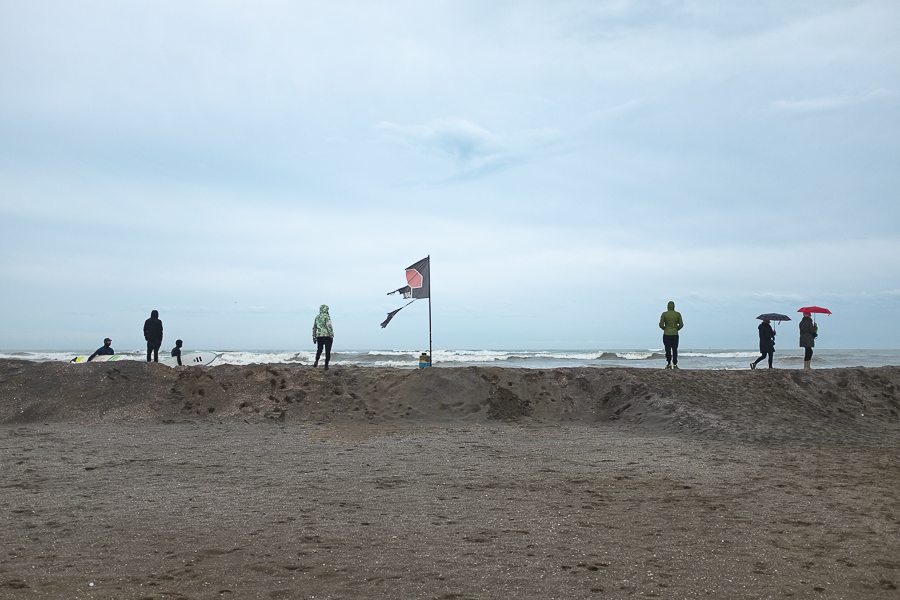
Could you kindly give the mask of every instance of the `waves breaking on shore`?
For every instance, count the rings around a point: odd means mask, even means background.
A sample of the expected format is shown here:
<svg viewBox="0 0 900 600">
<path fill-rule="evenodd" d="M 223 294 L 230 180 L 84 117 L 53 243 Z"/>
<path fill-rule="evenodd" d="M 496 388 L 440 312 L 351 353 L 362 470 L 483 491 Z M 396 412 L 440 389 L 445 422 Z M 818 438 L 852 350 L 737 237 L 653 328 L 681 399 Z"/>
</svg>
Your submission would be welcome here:
<svg viewBox="0 0 900 600">
<path fill-rule="evenodd" d="M 275 365 L 230 365 L 173 369 L 156 364 L 133 361 L 79 365 L 62 363 L 0 360 L 0 422 L 7 424 L 64 422 L 93 423 L 180 422 L 202 420 L 289 423 L 342 423 L 425 426 L 503 422 L 528 422 L 586 424 L 619 423 L 665 432 L 726 435 L 750 439 L 792 438 L 861 441 L 897 437 L 900 430 L 900 367 L 829 369 L 825 370 L 691 371 L 674 372 L 642 369 L 584 368 L 543 370 L 476 367 L 415 370 L 338 367 L 326 372 L 306 367 Z"/>
<path fill-rule="evenodd" d="M 658 349 L 579 350 L 434 350 L 434 365 L 438 367 L 490 366 L 539 369 L 586 367 L 624 367 L 659 368 L 665 364 L 664 352 Z M 755 349 L 694 349 L 684 348 L 679 351 L 681 366 L 689 369 L 746 370 L 750 361 L 760 355 Z M 348 367 L 417 368 L 421 350 L 340 350 L 333 354 L 333 366 Z M 900 364 L 900 350 L 817 349 L 814 360 L 816 368 L 875 367 Z M 305 350 L 233 350 L 214 350 L 220 355 L 214 365 L 312 365 L 316 352 Z M 77 355 L 90 355 L 93 350 L 71 351 L 14 351 L 0 352 L 0 359 L 26 360 L 38 362 L 69 362 Z M 775 355 L 775 367 L 780 368 L 799 368 L 803 361 L 803 350 L 799 348 L 779 348 Z M 146 350 L 119 351 L 123 360 L 144 361 Z"/>
</svg>

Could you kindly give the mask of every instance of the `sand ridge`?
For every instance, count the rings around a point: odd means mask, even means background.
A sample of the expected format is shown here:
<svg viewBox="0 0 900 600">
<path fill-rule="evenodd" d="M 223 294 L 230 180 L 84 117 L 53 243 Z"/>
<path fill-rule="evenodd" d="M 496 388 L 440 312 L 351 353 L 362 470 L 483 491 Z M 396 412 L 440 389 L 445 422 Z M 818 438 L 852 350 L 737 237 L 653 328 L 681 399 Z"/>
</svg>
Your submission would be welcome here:
<svg viewBox="0 0 900 600">
<path fill-rule="evenodd" d="M 712 371 L 584 368 L 540 370 L 474 367 L 413 370 L 367 368 L 336 368 L 326 371 L 297 366 L 266 365 L 170 368 L 136 361 L 79 365 L 0 360 L 0 423 L 76 423 L 176 422 L 197 420 L 293 423 L 389 423 L 426 424 L 511 422 L 593 423 L 619 421 L 655 431 L 727 435 L 746 439 L 877 440 L 900 431 L 900 367 L 809 370 Z"/>
</svg>

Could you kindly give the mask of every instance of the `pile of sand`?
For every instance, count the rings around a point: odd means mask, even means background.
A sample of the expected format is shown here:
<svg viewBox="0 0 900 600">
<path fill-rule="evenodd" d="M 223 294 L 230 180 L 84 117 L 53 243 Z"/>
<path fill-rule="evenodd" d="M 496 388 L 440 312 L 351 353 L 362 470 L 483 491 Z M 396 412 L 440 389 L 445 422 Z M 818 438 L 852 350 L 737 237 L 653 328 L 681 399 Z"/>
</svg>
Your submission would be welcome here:
<svg viewBox="0 0 900 600">
<path fill-rule="evenodd" d="M 54 423 L 180 422 L 201 420 L 293 423 L 456 424 L 506 422 L 595 423 L 617 421 L 655 431 L 726 435 L 743 439 L 880 440 L 900 432 L 900 367 L 830 369 L 826 370 L 682 371 L 583 368 L 540 370 L 470 367 L 409 370 L 371 368 L 336 368 L 327 372 L 306 367 L 265 365 L 170 368 L 138 361 L 90 364 L 42 363 L 0 360 L 0 423 Z"/>
</svg>

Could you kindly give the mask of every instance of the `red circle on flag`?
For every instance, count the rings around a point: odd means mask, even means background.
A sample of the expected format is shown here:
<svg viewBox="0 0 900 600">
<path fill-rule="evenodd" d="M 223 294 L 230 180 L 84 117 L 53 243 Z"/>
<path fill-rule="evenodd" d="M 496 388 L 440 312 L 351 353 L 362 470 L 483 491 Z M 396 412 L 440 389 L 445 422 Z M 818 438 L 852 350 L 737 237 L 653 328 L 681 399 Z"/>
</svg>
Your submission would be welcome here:
<svg viewBox="0 0 900 600">
<path fill-rule="evenodd" d="M 423 279 L 420 273 L 414 269 L 408 269 L 406 272 L 406 277 L 408 284 L 411 288 L 418 288 L 422 287 L 422 283 Z"/>
</svg>

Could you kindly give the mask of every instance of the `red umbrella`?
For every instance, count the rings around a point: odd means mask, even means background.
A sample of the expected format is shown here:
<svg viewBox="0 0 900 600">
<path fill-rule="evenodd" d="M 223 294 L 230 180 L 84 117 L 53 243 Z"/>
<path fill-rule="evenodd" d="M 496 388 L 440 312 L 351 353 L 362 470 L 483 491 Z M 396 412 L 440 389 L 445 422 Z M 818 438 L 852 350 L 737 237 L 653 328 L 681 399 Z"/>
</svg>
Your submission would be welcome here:
<svg viewBox="0 0 900 600">
<path fill-rule="evenodd" d="M 811 313 L 815 314 L 815 313 L 831 315 L 831 311 L 826 308 L 815 306 L 811 306 L 807 307 L 803 307 L 796 312 L 807 313 Z"/>
</svg>

